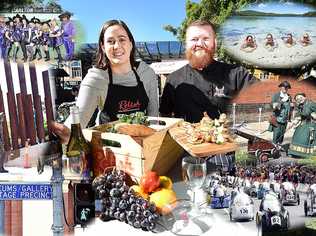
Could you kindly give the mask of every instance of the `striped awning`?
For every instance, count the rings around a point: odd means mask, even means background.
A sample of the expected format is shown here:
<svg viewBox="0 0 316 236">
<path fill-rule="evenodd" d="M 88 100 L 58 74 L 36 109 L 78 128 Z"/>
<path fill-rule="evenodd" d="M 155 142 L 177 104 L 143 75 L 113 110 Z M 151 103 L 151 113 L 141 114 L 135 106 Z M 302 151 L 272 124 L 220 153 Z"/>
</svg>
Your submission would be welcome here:
<svg viewBox="0 0 316 236">
<path fill-rule="evenodd" d="M 220 154 L 209 158 L 209 162 L 215 164 L 216 166 L 227 167 L 231 166 L 232 162 L 232 156 L 230 155 Z"/>
</svg>

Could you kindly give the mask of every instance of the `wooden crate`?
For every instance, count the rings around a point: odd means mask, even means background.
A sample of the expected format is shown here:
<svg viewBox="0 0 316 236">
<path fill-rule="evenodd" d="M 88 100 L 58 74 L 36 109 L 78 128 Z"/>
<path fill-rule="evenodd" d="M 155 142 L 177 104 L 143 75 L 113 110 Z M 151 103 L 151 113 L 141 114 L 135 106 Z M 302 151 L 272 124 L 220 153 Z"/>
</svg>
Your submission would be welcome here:
<svg viewBox="0 0 316 236">
<path fill-rule="evenodd" d="M 116 167 L 128 173 L 137 179 L 141 177 L 143 173 L 151 170 L 155 171 L 160 175 L 166 174 L 173 166 L 176 161 L 183 153 L 183 148 L 172 139 L 168 132 L 169 129 L 177 125 L 183 119 L 167 118 L 161 118 L 160 119 L 166 122 L 165 126 L 152 125 L 151 127 L 157 130 L 154 134 L 146 137 L 132 137 L 127 135 L 114 133 L 102 132 L 101 137 L 104 139 L 108 139 L 120 142 L 121 146 L 120 148 L 114 147 L 103 147 L 104 153 L 109 148 L 113 151 L 116 161 Z M 93 129 L 84 129 L 83 131 L 85 138 L 89 141 L 91 140 Z M 98 130 L 102 130 L 105 128 L 99 127 L 94 128 Z M 149 119 L 157 119 L 153 117 L 149 117 Z"/>
</svg>

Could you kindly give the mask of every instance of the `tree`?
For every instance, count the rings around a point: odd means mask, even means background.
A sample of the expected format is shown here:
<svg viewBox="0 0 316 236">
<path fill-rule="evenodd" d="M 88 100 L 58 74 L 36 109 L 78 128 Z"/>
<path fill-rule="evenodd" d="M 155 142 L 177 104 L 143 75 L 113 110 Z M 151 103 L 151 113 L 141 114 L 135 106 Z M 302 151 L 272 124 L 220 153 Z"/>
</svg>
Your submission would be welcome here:
<svg viewBox="0 0 316 236">
<path fill-rule="evenodd" d="M 230 16 L 231 16 L 234 11 L 244 6 L 251 1 L 243 0 L 203 0 L 199 3 L 193 2 L 190 0 L 186 0 L 186 17 L 181 24 L 177 29 L 178 34 L 177 35 L 179 40 L 183 41 L 185 36 L 185 31 L 188 25 L 193 21 L 198 19 L 205 20 L 210 20 L 215 26 L 217 28 Z M 169 29 L 171 27 L 176 28 L 169 25 Z"/>
<path fill-rule="evenodd" d="M 183 21 L 180 26 L 177 27 L 169 25 L 164 26 L 164 29 L 172 33 L 173 35 L 177 31 L 177 37 L 179 41 L 184 41 L 185 37 L 185 31 L 187 27 L 191 22 L 199 19 L 204 20 L 210 20 L 214 25 L 216 31 L 220 25 L 224 23 L 226 19 L 232 15 L 235 11 L 242 8 L 251 3 L 255 3 L 266 2 L 266 0 L 202 0 L 198 3 L 190 0 L 186 0 L 186 17 Z M 218 40 L 218 57 L 221 59 L 227 60 L 231 59 L 225 54 L 225 51 L 222 46 L 222 42 Z M 300 0 L 299 2 L 303 3 L 307 3 L 316 6 L 316 0 Z"/>
<path fill-rule="evenodd" d="M 33 2 L 33 0 L 1 0 L 0 3 L 0 11 L 9 11 L 15 8 L 16 7 L 23 6 L 28 4 L 32 4 Z"/>
<path fill-rule="evenodd" d="M 40 6 L 44 6 L 46 1 L 46 7 L 54 9 L 57 11 L 61 12 L 63 10 L 61 6 L 58 2 L 58 0 L 47 0 L 49 1 L 43 0 L 0 0 L 0 11 L 9 11 L 17 7 L 25 6 L 30 5 L 39 7 Z"/>
<path fill-rule="evenodd" d="M 44 0 L 33 0 L 33 4 L 37 6 L 41 6 L 44 5 Z"/>
<path fill-rule="evenodd" d="M 51 8 L 59 12 L 62 12 L 63 10 L 61 6 L 58 2 L 58 0 L 48 0 L 48 1 L 46 5 L 47 8 Z"/>
<path fill-rule="evenodd" d="M 169 32 L 170 32 L 175 36 L 177 36 L 178 32 L 178 29 L 170 25 L 167 25 L 163 26 L 163 29 Z"/>
</svg>

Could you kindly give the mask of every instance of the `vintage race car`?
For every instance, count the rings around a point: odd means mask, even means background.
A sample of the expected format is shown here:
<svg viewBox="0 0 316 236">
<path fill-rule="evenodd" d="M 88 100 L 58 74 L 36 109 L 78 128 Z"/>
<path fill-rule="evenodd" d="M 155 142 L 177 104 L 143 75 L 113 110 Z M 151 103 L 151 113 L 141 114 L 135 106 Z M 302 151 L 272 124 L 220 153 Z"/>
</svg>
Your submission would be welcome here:
<svg viewBox="0 0 316 236">
<path fill-rule="evenodd" d="M 231 198 L 230 200 L 230 195 L 226 195 L 222 197 L 217 197 L 215 196 L 211 198 L 211 208 L 216 209 L 225 208 L 229 208 L 230 202 Z"/>
<path fill-rule="evenodd" d="M 271 190 L 277 194 L 279 199 L 280 197 L 281 199 L 281 186 L 278 182 L 274 181 L 272 182 L 271 182 L 270 186 Z"/>
<path fill-rule="evenodd" d="M 242 186 L 243 190 L 246 194 L 250 195 L 250 191 L 252 186 L 251 182 L 247 179 L 246 179 L 242 182 Z"/>
<path fill-rule="evenodd" d="M 304 210 L 305 216 L 315 216 L 316 214 L 316 184 L 312 184 L 309 188 L 307 194 L 307 200 L 304 201 Z"/>
<path fill-rule="evenodd" d="M 259 188 L 260 183 L 258 181 L 254 181 L 251 185 L 251 188 L 249 190 L 249 195 L 252 197 L 257 197 L 257 195 Z"/>
<path fill-rule="evenodd" d="M 300 203 L 300 197 L 296 190 L 296 189 L 293 184 L 294 183 L 289 182 L 285 182 L 281 184 L 281 195 L 280 199 L 282 204 L 285 205 L 291 205 L 295 204 L 299 205 Z"/>
<path fill-rule="evenodd" d="M 259 209 L 256 216 L 256 222 L 258 229 L 261 229 L 263 233 L 264 232 L 271 231 L 288 230 L 290 226 L 289 213 L 282 205 L 276 194 L 272 192 L 268 192 L 264 197 L 261 202 Z"/>
<path fill-rule="evenodd" d="M 215 179 L 212 179 L 209 184 L 209 186 L 208 191 L 210 196 L 212 197 L 214 194 L 216 188 L 219 187 L 219 180 Z"/>
<path fill-rule="evenodd" d="M 226 193 L 226 190 L 224 186 L 220 185 L 218 187 L 214 189 L 213 195 L 211 198 L 211 205 L 210 203 L 211 208 L 216 208 L 214 209 L 223 208 L 228 208 L 230 204 L 231 199 L 230 195 Z"/>
<path fill-rule="evenodd" d="M 268 182 L 264 182 L 260 184 L 259 185 L 259 186 L 257 194 L 257 198 L 259 199 L 263 199 L 263 197 L 264 197 L 266 193 L 270 191 L 270 184 Z"/>
<path fill-rule="evenodd" d="M 250 196 L 243 192 L 237 192 L 231 202 L 229 212 L 230 219 L 231 221 L 236 220 L 253 220 L 254 218 L 254 203 Z"/>
</svg>

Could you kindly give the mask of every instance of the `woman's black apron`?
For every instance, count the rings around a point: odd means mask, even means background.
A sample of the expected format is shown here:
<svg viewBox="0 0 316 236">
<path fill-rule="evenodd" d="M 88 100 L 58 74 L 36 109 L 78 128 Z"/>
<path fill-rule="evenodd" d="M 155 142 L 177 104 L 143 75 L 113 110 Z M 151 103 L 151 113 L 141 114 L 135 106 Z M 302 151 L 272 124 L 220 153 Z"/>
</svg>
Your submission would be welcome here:
<svg viewBox="0 0 316 236">
<path fill-rule="evenodd" d="M 107 95 L 102 112 L 106 114 L 110 119 L 110 121 L 114 121 L 118 119 L 117 116 L 119 114 L 128 114 L 141 111 L 145 112 L 149 102 L 149 99 L 143 84 L 138 74 L 134 68 L 132 69 L 137 81 L 137 85 L 132 87 L 113 84 L 113 78 L 111 69 L 108 70 L 109 80 L 109 84 L 108 88 Z M 107 122 L 100 117 L 100 124 Z"/>
</svg>

